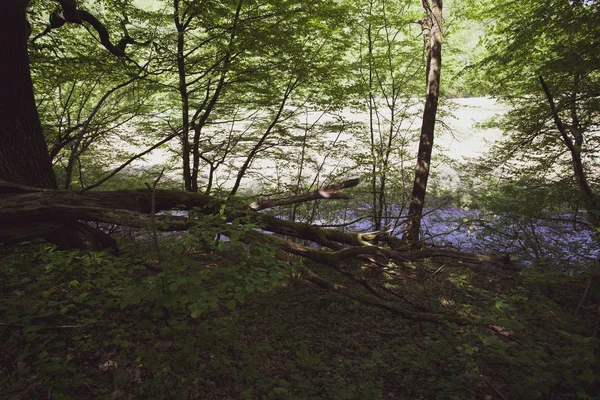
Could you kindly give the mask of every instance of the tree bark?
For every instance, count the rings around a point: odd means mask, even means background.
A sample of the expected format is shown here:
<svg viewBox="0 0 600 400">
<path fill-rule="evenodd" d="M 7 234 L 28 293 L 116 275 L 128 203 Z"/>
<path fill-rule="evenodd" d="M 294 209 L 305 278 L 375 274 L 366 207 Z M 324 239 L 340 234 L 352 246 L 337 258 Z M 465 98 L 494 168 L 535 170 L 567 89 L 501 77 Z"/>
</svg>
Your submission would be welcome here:
<svg viewBox="0 0 600 400">
<path fill-rule="evenodd" d="M 27 42 L 30 29 L 26 17 L 27 0 L 12 0 L 3 5 L 0 15 L 0 52 L 2 59 L 0 66 L 0 179 L 42 188 L 56 188 L 57 184 L 49 156 L 37 110 L 30 71 Z"/>
<path fill-rule="evenodd" d="M 442 23 L 442 0 L 433 0 L 430 8 L 428 0 L 424 0 L 423 4 L 426 12 L 426 17 L 430 23 L 430 37 L 428 42 L 431 46 L 427 59 L 427 94 L 423 116 L 415 176 L 407 220 L 403 236 L 403 240 L 408 244 L 413 245 L 419 240 L 421 221 L 430 169 L 430 165 L 433 146 L 435 126 L 440 87 L 441 67 Z"/>
</svg>

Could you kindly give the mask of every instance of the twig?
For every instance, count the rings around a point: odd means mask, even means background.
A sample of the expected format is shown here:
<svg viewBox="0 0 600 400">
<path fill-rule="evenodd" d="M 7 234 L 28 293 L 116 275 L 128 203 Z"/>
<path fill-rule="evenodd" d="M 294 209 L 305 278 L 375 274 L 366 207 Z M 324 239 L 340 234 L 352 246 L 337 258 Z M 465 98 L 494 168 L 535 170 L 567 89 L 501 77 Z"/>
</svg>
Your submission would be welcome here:
<svg viewBox="0 0 600 400">
<path fill-rule="evenodd" d="M 114 170 L 106 176 L 95 183 L 86 187 L 78 192 L 81 193 L 88 191 L 95 188 L 99 186 L 111 178 L 126 167 L 131 163 L 137 159 L 149 153 L 155 149 L 166 143 L 179 135 L 179 133 L 175 132 L 168 136 L 164 139 L 147 149 L 142 152 L 137 154 L 129 159 Z"/>
<path fill-rule="evenodd" d="M 593 332 L 592 337 L 597 337 L 598 335 L 598 331 L 600 327 L 600 301 L 598 302 L 597 311 L 597 316 L 596 321 Z"/>
<path fill-rule="evenodd" d="M 447 264 L 444 264 L 441 266 L 434 272 L 428 277 L 431 278 L 436 274 L 442 270 L 446 265 Z"/>
<path fill-rule="evenodd" d="M 163 175 L 165 168 L 163 168 L 159 174 L 159 175 L 154 181 L 152 185 L 146 182 L 145 185 L 150 190 L 151 196 L 151 221 L 153 236 L 154 245 L 158 263 L 161 264 L 161 256 L 160 249 L 158 241 L 158 237 L 156 221 L 156 186 L 159 181 Z"/>
<path fill-rule="evenodd" d="M 488 386 L 503 400 L 507 400 L 507 397 L 502 394 L 497 388 L 486 380 L 483 380 L 484 383 Z"/>
<path fill-rule="evenodd" d="M 591 286 L 592 280 L 591 278 L 588 278 L 584 292 L 580 300 L 574 313 L 574 315 L 576 318 L 578 314 L 583 305 L 584 302 L 587 297 L 589 290 Z"/>
<path fill-rule="evenodd" d="M 86 325 L 55 325 L 57 326 L 51 325 L 44 325 L 44 328 L 65 329 L 76 328 L 80 328 Z M 29 324 L 25 324 L 7 323 L 0 323 L 1 326 L 9 326 L 26 327 L 30 326 Z"/>
</svg>

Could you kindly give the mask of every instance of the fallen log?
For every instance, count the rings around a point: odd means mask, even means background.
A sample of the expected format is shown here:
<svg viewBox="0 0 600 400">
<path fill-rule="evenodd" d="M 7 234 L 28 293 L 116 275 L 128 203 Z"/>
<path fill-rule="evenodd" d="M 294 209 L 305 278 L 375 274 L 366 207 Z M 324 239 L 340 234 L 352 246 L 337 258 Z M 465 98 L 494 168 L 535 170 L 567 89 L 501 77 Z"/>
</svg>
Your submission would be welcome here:
<svg viewBox="0 0 600 400">
<path fill-rule="evenodd" d="M 185 231 L 198 222 L 192 217 L 165 214 L 155 216 L 155 212 L 171 210 L 193 210 L 197 214 L 212 215 L 224 212 L 226 220 L 236 219 L 257 225 L 262 230 L 280 235 L 270 235 L 257 231 L 246 232 L 245 239 L 260 245 L 269 245 L 312 262 L 332 267 L 363 287 L 369 292 L 363 295 L 355 290 L 319 277 L 306 264 L 301 268 L 302 276 L 308 281 L 322 288 L 345 295 L 363 303 L 388 310 L 404 318 L 425 321 L 448 321 L 468 325 L 469 320 L 461 316 L 412 311 L 400 302 L 390 300 L 388 290 L 381 291 L 362 278 L 357 278 L 344 267 L 355 262 L 371 265 L 375 268 L 389 268 L 401 271 L 402 267 L 422 259 L 456 259 L 458 264 L 474 269 L 490 264 L 500 268 L 505 267 L 506 259 L 495 255 L 470 254 L 452 250 L 427 248 L 416 250 L 399 246 L 392 247 L 376 244 L 377 233 L 349 233 L 299 222 L 288 221 L 257 211 L 274 205 L 291 204 L 318 199 L 333 199 L 336 191 L 348 187 L 355 186 L 358 182 L 353 180 L 329 186 L 306 195 L 291 196 L 282 199 L 248 205 L 228 201 L 201 194 L 166 190 L 142 190 L 94 191 L 80 193 L 63 190 L 45 190 L 0 181 L 0 241 L 12 241 L 30 237 L 56 234 L 63 226 L 71 226 L 74 231 L 89 236 L 98 246 L 109 245 L 111 241 L 79 221 L 108 223 L 127 227 L 168 231 Z M 303 246 L 285 237 L 311 242 L 314 246 Z M 225 236 L 231 227 L 225 224 L 222 229 Z"/>
</svg>

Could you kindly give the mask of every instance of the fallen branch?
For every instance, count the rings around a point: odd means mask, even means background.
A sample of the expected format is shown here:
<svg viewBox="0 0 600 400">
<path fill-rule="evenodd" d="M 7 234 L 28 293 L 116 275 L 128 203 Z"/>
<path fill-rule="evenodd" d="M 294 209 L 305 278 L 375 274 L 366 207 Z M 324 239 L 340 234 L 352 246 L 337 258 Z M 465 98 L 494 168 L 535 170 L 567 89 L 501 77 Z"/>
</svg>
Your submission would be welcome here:
<svg viewBox="0 0 600 400">
<path fill-rule="evenodd" d="M 345 268 L 349 262 L 358 261 L 381 268 L 392 263 L 401 267 L 410 262 L 426 258 L 455 259 L 463 266 L 485 265 L 504 266 L 503 256 L 469 254 L 451 250 L 431 249 L 411 250 L 389 248 L 372 243 L 378 233 L 348 233 L 307 224 L 282 220 L 271 215 L 265 215 L 245 206 L 222 207 L 228 203 L 203 194 L 156 189 L 157 179 L 153 185 L 147 184 L 152 193 L 148 197 L 148 190 L 93 191 L 82 193 L 63 190 L 44 190 L 0 181 L 0 220 L 0 240 L 14 239 L 15 234 L 20 237 L 52 233 L 66 221 L 96 221 L 137 228 L 145 228 L 154 230 L 155 246 L 158 231 L 184 231 L 198 223 L 195 219 L 184 216 L 156 215 L 160 211 L 176 209 L 193 210 L 198 214 L 213 215 L 226 210 L 226 219 L 231 220 L 237 218 L 256 224 L 262 230 L 280 235 L 269 235 L 260 231 L 244 232 L 244 240 L 261 246 L 270 245 L 279 250 L 335 269 L 365 289 L 369 294 L 357 293 L 355 289 L 328 281 L 318 276 L 307 267 L 302 268 L 304 278 L 320 287 L 340 293 L 363 303 L 387 310 L 410 320 L 437 322 L 447 321 L 463 324 L 472 324 L 468 318 L 457 315 L 438 314 L 411 310 L 398 300 L 390 301 L 391 291 L 381 291 L 364 279 L 354 275 Z M 346 181 L 337 186 L 331 185 L 326 188 L 331 191 L 355 185 L 355 181 Z M 309 241 L 321 247 L 308 247 L 284 238 L 285 237 Z M 224 224 L 222 233 L 226 235 L 232 226 Z M 400 268 L 393 267 L 395 273 L 400 272 Z"/>
<path fill-rule="evenodd" d="M 437 322 L 451 322 L 462 325 L 469 325 L 474 323 L 466 319 L 458 316 L 409 311 L 400 306 L 396 303 L 365 295 L 359 294 L 342 285 L 328 281 L 318 276 L 307 267 L 301 268 L 301 276 L 312 283 L 324 289 L 342 294 L 359 302 L 387 310 L 403 318 L 416 321 Z"/>
<path fill-rule="evenodd" d="M 336 193 L 338 191 L 343 189 L 357 186 L 360 180 L 356 179 L 352 179 L 339 183 L 326 186 L 310 193 L 297 195 L 276 199 L 267 199 L 252 203 L 248 207 L 254 211 L 258 211 L 269 208 L 285 205 L 289 205 L 312 201 L 320 199 L 348 199 L 347 195 Z"/>
<path fill-rule="evenodd" d="M 415 312 L 407 309 L 399 303 L 386 300 L 369 285 L 365 286 L 361 279 L 352 276 L 348 277 L 369 291 L 372 295 L 361 294 L 352 289 L 340 284 L 329 281 L 317 275 L 309 267 L 303 266 L 299 269 L 302 277 L 317 286 L 332 292 L 336 292 L 365 304 L 384 309 L 404 318 L 417 321 L 438 322 L 451 322 L 462 325 L 467 325 L 475 323 L 466 318 L 457 315 L 439 314 L 424 312 Z M 356 248 L 348 248 L 335 252 L 329 252 L 312 249 L 274 236 L 256 232 L 248 232 L 242 240 L 247 243 L 262 244 L 269 244 L 291 254 L 298 255 L 329 267 L 340 269 L 343 261 L 357 254 L 364 254 L 360 251 L 375 252 L 376 248 L 372 247 Z"/>
</svg>

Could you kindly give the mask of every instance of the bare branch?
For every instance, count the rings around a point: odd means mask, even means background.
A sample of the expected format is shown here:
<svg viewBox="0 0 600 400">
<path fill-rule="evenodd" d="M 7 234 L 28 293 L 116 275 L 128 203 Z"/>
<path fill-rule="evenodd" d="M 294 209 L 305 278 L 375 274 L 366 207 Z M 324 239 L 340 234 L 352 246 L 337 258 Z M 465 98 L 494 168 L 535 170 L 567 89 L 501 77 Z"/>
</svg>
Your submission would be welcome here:
<svg viewBox="0 0 600 400">
<path fill-rule="evenodd" d="M 387 310 L 406 319 L 418 321 L 439 322 L 448 321 L 463 325 L 467 325 L 472 323 L 470 321 L 458 316 L 418 312 L 414 312 L 407 310 L 395 303 L 378 298 L 366 295 L 356 293 L 345 286 L 331 282 L 320 277 L 313 272 L 308 268 L 304 267 L 302 270 L 302 277 L 314 284 L 324 289 L 342 294 L 360 302 L 366 304 Z"/>
<path fill-rule="evenodd" d="M 106 26 L 99 21 L 94 15 L 87 11 L 77 8 L 77 4 L 76 0 L 57 0 L 60 4 L 62 9 L 51 14 L 49 20 L 49 25 L 39 34 L 32 38 L 33 42 L 50 32 L 51 30 L 59 28 L 68 22 L 72 23 L 81 24 L 85 22 L 92 26 L 98 34 L 100 42 L 109 52 L 118 57 L 126 58 L 125 47 L 130 44 L 137 44 L 146 45 L 152 42 L 139 43 L 126 34 L 115 46 L 111 40 Z"/>
<path fill-rule="evenodd" d="M 175 132 L 146 150 L 132 157 L 114 170 L 109 174 L 97 182 L 82 189 L 80 192 L 81 193 L 88 191 L 99 186 L 114 176 L 138 158 L 142 157 L 147 154 L 176 137 L 179 136 L 179 132 Z"/>
<path fill-rule="evenodd" d="M 251 203 L 248 207 L 254 211 L 258 211 L 279 206 L 296 204 L 321 199 L 348 199 L 347 195 L 335 193 L 339 190 L 356 186 L 360 181 L 357 179 L 352 179 L 339 183 L 326 186 L 309 193 L 297 195 L 276 199 L 267 199 Z"/>
</svg>

